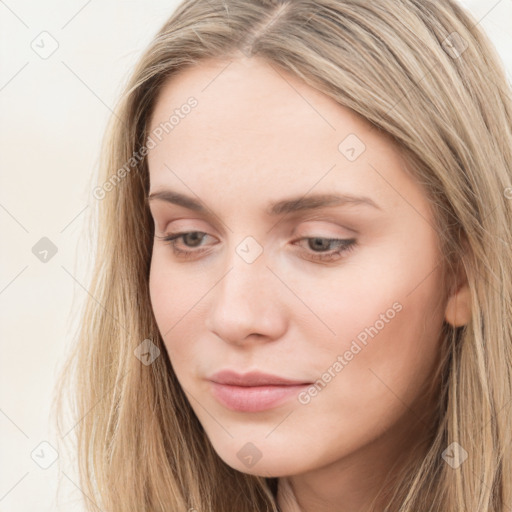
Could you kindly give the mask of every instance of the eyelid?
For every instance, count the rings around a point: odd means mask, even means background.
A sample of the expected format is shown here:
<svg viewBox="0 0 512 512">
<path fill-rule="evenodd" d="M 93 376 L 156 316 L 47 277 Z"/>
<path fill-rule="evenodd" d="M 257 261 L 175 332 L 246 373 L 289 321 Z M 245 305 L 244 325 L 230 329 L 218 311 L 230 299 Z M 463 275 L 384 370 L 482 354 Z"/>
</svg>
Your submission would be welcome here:
<svg viewBox="0 0 512 512">
<path fill-rule="evenodd" d="M 268 231 L 274 230 L 277 225 L 292 227 L 308 225 L 308 223 L 323 223 L 329 225 L 334 228 L 340 228 L 354 234 L 359 235 L 357 227 L 360 223 L 361 219 L 361 212 L 354 218 L 355 212 L 347 210 L 333 212 L 329 207 L 322 211 L 300 212 L 284 215 L 277 223 L 272 222 Z M 217 225 L 216 219 L 207 219 L 199 213 L 189 212 L 181 215 L 176 212 L 170 220 L 168 220 L 168 209 L 160 211 L 156 206 L 159 201 L 154 202 L 155 207 L 149 210 L 155 223 L 168 225 L 173 224 L 182 220 L 198 222 L 205 226 L 207 225 L 218 231 L 223 229 L 221 224 Z M 202 230 L 194 227 L 189 230 Z M 161 229 L 162 233 L 166 229 Z M 183 229 L 189 229 L 188 227 Z"/>
<path fill-rule="evenodd" d="M 325 239 L 348 240 L 359 236 L 360 232 L 339 223 L 339 219 L 328 218 L 317 213 L 313 214 L 318 220 L 308 217 L 304 221 L 297 224 L 297 220 L 294 221 L 292 232 L 287 234 L 286 238 L 290 237 L 294 243 L 300 239 L 322 238 Z M 178 218 L 164 224 L 164 228 L 159 231 L 164 234 L 186 234 L 195 232 L 204 234 L 211 238 L 219 239 L 219 237 L 211 233 L 217 229 L 204 228 L 200 225 L 197 225 L 198 220 L 200 224 L 209 224 L 200 219 L 187 217 L 185 218 Z M 318 222 L 326 224 L 328 228 L 319 227 Z M 188 223 L 193 220 L 192 226 Z M 340 234 L 339 230 L 345 231 Z M 181 220 L 185 221 L 180 223 Z"/>
<path fill-rule="evenodd" d="M 339 249 L 334 249 L 318 252 L 306 249 L 300 250 L 300 253 L 305 255 L 305 259 L 310 261 L 328 265 L 335 264 L 358 246 L 358 242 L 356 238 L 345 238 L 327 237 L 316 235 L 311 236 L 304 236 L 296 238 L 291 245 L 298 246 L 298 242 L 302 242 L 315 239 L 326 240 L 330 243 L 336 243 Z M 170 232 L 163 236 L 154 235 L 155 237 L 163 240 L 166 244 L 170 245 L 175 257 L 179 259 L 188 260 L 194 260 L 209 251 L 208 246 L 201 246 L 184 249 L 179 248 L 177 242 L 180 238 L 183 239 L 186 235 L 198 233 L 204 235 L 201 241 L 206 237 L 211 236 L 207 233 L 202 231 L 192 230 L 190 231 L 184 231 Z"/>
<path fill-rule="evenodd" d="M 308 217 L 298 224 L 293 233 L 295 235 L 296 232 L 301 232 L 306 229 L 315 231 L 318 230 L 323 231 L 321 230 L 341 229 L 346 232 L 347 236 L 359 235 L 361 233 L 353 227 L 349 227 L 343 223 L 338 219 L 324 215 L 317 214 L 312 217 Z M 340 237 L 345 236 L 338 232 L 331 235 L 327 235 L 326 237 Z M 327 225 L 327 227 L 319 227 L 317 223 L 322 223 Z M 308 226 L 308 223 L 313 223 L 313 226 Z"/>
<path fill-rule="evenodd" d="M 191 218 L 188 216 L 181 218 L 174 218 L 171 220 L 165 220 L 160 224 L 158 226 L 160 232 L 164 234 L 171 232 L 176 233 L 180 232 L 183 233 L 198 232 L 205 233 L 212 236 L 211 231 L 216 231 L 216 228 L 211 229 L 211 224 L 205 222 L 199 218 Z M 194 224 L 189 224 L 189 222 Z"/>
</svg>

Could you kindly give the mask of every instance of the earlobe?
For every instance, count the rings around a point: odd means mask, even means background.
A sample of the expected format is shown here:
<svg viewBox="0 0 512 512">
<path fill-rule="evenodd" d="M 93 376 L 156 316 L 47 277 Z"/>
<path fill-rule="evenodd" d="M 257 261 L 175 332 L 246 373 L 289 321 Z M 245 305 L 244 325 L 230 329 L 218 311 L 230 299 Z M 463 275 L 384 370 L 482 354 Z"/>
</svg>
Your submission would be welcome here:
<svg viewBox="0 0 512 512">
<path fill-rule="evenodd" d="M 465 281 L 459 288 L 450 295 L 447 302 L 445 310 L 445 320 L 454 327 L 458 327 L 469 324 L 471 317 L 471 296 L 469 286 Z"/>
</svg>

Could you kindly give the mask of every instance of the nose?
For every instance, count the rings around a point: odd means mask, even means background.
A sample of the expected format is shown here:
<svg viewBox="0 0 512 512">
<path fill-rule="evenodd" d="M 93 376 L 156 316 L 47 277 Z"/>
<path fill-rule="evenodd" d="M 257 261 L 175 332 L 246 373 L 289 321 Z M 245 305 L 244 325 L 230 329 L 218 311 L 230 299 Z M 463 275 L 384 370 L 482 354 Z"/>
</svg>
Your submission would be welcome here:
<svg viewBox="0 0 512 512">
<path fill-rule="evenodd" d="M 287 321 L 284 307 L 280 303 L 280 299 L 283 295 L 284 287 L 282 283 L 266 265 L 265 259 L 262 254 L 255 262 L 248 263 L 235 254 L 234 258 L 230 261 L 231 265 L 220 281 L 209 294 L 211 303 L 205 322 L 207 329 L 229 344 L 242 345 L 256 341 L 266 342 L 281 338 L 287 327 Z"/>
</svg>

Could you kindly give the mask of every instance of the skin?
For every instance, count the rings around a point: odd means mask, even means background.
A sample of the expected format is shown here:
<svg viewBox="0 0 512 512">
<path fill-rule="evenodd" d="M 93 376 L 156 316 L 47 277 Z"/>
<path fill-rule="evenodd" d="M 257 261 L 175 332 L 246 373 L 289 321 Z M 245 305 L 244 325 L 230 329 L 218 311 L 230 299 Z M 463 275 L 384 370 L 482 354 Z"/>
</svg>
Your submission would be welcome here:
<svg viewBox="0 0 512 512">
<path fill-rule="evenodd" d="M 204 61 L 169 80 L 159 95 L 150 124 L 150 132 L 193 95 L 199 104 L 148 152 L 151 194 L 168 188 L 193 197 L 209 209 L 207 215 L 156 198 L 149 202 L 156 229 L 150 276 L 150 294 L 155 317 L 177 377 L 218 455 L 232 468 L 255 475 L 280 477 L 278 501 L 283 511 L 362 511 L 374 498 L 392 464 L 412 453 L 413 441 L 425 439 L 432 402 L 423 390 L 438 360 L 443 320 L 459 326 L 469 321 L 469 291 L 464 281 L 452 295 L 445 291 L 442 280 L 438 239 L 426 194 L 404 168 L 398 148 L 359 116 L 292 76 L 258 58 Z M 402 307 L 307 405 L 294 397 L 278 407 L 258 413 L 235 412 L 224 407 L 213 396 L 206 378 L 220 369 L 231 368 L 241 373 L 255 369 L 313 383 L 350 348 L 352 341 L 397 303 Z M 343 193 L 370 197 L 380 208 L 357 204 L 347 204 L 270 218 L 265 212 L 268 202 L 317 193 Z M 315 255 L 335 252 L 337 245 L 316 246 L 305 237 L 356 239 L 356 246 L 327 262 L 317 261 Z M 175 254 L 170 244 L 160 239 L 169 232 L 206 232 L 203 241 L 185 237 L 177 240 L 178 248 L 193 252 L 189 260 Z M 349 161 L 337 146 L 350 134 L 355 134 L 367 148 L 355 161 Z M 250 264 L 236 253 L 237 246 L 250 235 L 264 251 Z M 256 464 L 248 468 L 236 454 L 249 441 L 262 453 Z"/>
</svg>

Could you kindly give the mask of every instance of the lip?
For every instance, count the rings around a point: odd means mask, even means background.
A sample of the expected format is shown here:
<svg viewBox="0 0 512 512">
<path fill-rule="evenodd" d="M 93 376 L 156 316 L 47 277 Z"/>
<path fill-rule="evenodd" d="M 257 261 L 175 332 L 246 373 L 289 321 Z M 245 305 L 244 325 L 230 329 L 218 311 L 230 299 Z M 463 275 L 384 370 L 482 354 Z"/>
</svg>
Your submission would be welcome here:
<svg viewBox="0 0 512 512">
<path fill-rule="evenodd" d="M 288 379 L 278 376 L 255 371 L 241 375 L 229 370 L 224 370 L 210 377 L 211 390 L 213 395 L 221 404 L 230 409 L 239 412 L 258 412 L 270 409 L 278 406 L 295 396 L 312 383 Z"/>
<path fill-rule="evenodd" d="M 244 374 L 240 374 L 232 370 L 225 369 L 214 374 L 207 379 L 220 384 L 236 386 L 288 386 L 310 384 L 312 383 L 302 380 L 294 380 L 271 374 L 258 371 L 252 371 Z"/>
</svg>

